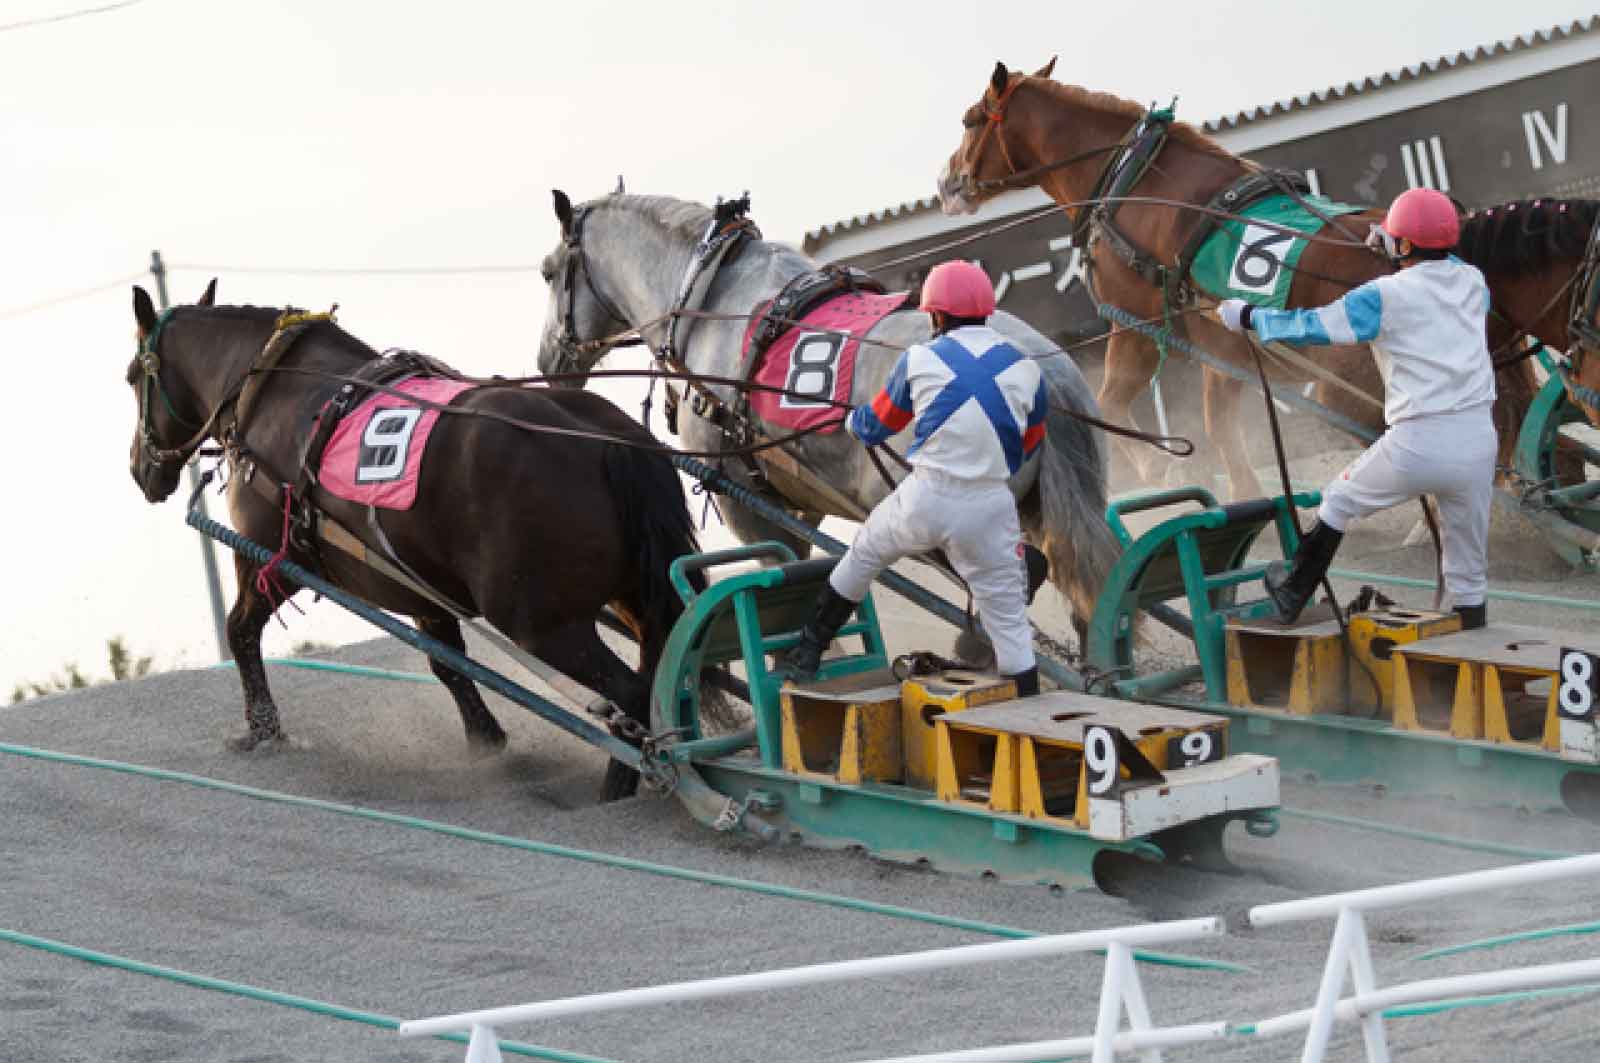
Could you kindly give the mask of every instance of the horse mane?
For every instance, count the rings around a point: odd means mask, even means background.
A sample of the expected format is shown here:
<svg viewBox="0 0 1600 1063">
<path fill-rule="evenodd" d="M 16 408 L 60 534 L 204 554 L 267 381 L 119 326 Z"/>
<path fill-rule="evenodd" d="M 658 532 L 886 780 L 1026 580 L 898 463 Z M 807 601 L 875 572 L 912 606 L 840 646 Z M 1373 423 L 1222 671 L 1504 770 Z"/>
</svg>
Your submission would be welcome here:
<svg viewBox="0 0 1600 1063">
<path fill-rule="evenodd" d="M 265 325 L 275 321 L 286 311 L 284 307 L 262 307 L 251 305 L 186 305 L 176 308 L 185 317 L 192 316 L 198 320 L 245 321 L 254 324 Z M 377 353 L 375 349 L 342 327 L 336 321 L 318 322 L 314 327 L 325 327 L 336 345 L 358 351 L 370 357 Z"/>
<path fill-rule="evenodd" d="M 1138 103 L 1112 94 L 1046 79 L 1032 78 L 1063 103 L 1125 118 L 1130 127 L 1146 115 L 1147 109 Z M 1188 122 L 1175 122 L 1169 126 L 1171 136 L 1176 140 L 1203 153 L 1245 165 L 1252 165 L 1230 152 L 1219 143 Z"/>
<path fill-rule="evenodd" d="M 1458 252 L 1464 260 L 1483 270 L 1509 274 L 1523 274 L 1541 270 L 1556 261 L 1581 258 L 1600 211 L 1600 200 L 1582 199 L 1537 199 L 1512 202 L 1470 212 L 1462 223 Z"/>
<path fill-rule="evenodd" d="M 696 241 L 702 237 L 713 214 L 711 209 L 701 204 L 668 196 L 623 194 L 609 196 L 593 201 L 591 205 L 603 205 L 622 209 L 656 222 L 675 234 L 689 237 Z"/>
</svg>

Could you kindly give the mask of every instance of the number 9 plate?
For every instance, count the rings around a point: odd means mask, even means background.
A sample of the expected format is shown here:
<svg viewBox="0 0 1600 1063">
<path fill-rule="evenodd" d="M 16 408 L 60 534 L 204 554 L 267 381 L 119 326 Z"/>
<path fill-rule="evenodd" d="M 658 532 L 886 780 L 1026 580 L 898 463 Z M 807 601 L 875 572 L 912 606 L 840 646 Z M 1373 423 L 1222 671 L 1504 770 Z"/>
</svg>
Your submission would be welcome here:
<svg viewBox="0 0 1600 1063">
<path fill-rule="evenodd" d="M 1196 730 L 1167 739 L 1166 764 L 1168 770 L 1186 768 L 1222 760 L 1225 754 L 1224 731 L 1218 730 Z"/>
</svg>

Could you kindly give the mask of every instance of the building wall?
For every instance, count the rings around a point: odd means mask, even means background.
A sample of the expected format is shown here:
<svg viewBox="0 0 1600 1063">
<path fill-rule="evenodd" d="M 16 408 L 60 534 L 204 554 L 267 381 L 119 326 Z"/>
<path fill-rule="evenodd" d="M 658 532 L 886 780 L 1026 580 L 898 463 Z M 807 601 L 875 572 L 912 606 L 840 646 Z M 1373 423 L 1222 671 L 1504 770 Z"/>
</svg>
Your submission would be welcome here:
<svg viewBox="0 0 1600 1063">
<path fill-rule="evenodd" d="M 1600 82 L 1599 59 L 1252 151 L 1249 156 L 1266 166 L 1310 170 L 1322 193 L 1353 204 L 1384 205 L 1407 188 L 1422 185 L 1441 189 L 1473 208 L 1540 196 L 1575 198 L 1600 196 L 1600 99 L 1595 98 Z"/>
</svg>

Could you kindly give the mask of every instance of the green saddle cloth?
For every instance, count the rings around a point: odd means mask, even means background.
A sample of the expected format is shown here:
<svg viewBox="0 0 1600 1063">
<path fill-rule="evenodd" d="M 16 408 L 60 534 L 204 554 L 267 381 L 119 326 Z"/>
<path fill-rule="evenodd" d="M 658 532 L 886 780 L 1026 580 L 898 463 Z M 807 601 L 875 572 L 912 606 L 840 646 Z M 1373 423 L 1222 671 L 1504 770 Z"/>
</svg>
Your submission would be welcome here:
<svg viewBox="0 0 1600 1063">
<path fill-rule="evenodd" d="M 1253 304 L 1280 309 L 1285 307 L 1297 264 L 1308 242 L 1280 229 L 1306 234 L 1316 233 L 1325 223 L 1299 202 L 1286 195 L 1273 195 L 1253 202 L 1239 212 L 1245 220 L 1225 220 L 1201 247 L 1191 269 L 1192 278 L 1201 288 L 1218 299 L 1241 298 Z M 1305 199 L 1328 217 L 1360 212 L 1369 208 L 1337 203 L 1320 196 L 1309 196 Z M 1268 228 L 1255 222 L 1266 222 L 1278 228 Z"/>
</svg>

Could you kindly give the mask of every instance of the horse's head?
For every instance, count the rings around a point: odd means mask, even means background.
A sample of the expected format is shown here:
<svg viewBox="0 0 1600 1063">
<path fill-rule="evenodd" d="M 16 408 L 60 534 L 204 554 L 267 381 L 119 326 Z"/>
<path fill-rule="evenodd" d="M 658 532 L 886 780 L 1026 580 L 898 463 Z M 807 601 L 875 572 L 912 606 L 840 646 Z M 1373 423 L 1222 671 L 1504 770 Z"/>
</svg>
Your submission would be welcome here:
<svg viewBox="0 0 1600 1063">
<path fill-rule="evenodd" d="M 1010 71 L 1003 62 L 998 62 L 980 99 L 969 108 L 962 117 L 964 132 L 960 143 L 939 175 L 938 194 L 942 210 L 950 215 L 975 213 L 981 203 L 1000 191 L 999 183 L 1033 163 L 1031 154 L 1025 160 L 1020 156 L 1022 139 L 1015 135 L 1025 120 L 1014 105 L 1014 96 L 1030 76 Z M 1049 79 L 1057 60 L 1053 58 L 1031 77 Z"/>
<path fill-rule="evenodd" d="M 130 449 L 130 473 L 149 503 L 161 502 L 177 488 L 183 467 L 199 441 L 193 438 L 208 418 L 186 374 L 174 362 L 174 343 L 162 339 L 176 307 L 157 314 L 149 295 L 139 286 L 133 288 L 133 305 L 137 326 L 138 350 L 126 369 L 126 378 L 135 395 L 138 415 Z M 209 306 L 214 303 L 216 281 L 212 280 L 196 305 Z"/>
<path fill-rule="evenodd" d="M 605 338 L 627 329 L 629 323 L 599 288 L 582 242 L 585 220 L 596 205 L 591 203 L 574 208 L 564 191 L 553 190 L 554 208 L 562 232 L 559 244 L 541 263 L 541 271 L 550 291 L 538 360 L 541 375 L 585 374 L 611 349 Z M 582 387 L 582 379 L 557 381 L 558 386 Z"/>
</svg>

